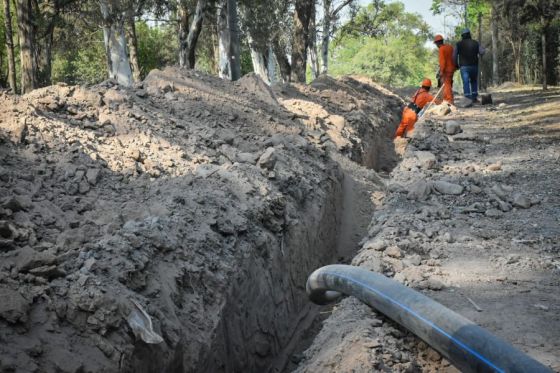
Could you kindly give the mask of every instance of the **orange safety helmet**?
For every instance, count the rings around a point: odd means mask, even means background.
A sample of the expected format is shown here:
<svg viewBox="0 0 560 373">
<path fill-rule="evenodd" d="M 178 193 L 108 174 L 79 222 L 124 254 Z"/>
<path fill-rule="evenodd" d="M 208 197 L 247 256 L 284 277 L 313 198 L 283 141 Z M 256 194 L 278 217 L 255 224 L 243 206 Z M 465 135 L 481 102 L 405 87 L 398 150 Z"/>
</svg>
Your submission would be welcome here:
<svg viewBox="0 0 560 373">
<path fill-rule="evenodd" d="M 434 39 L 434 43 L 441 42 L 439 41 L 443 42 L 444 39 L 442 35 L 441 34 L 437 34 Z"/>
<path fill-rule="evenodd" d="M 424 87 L 432 87 L 432 83 L 430 79 L 426 78 L 424 79 L 423 80 L 421 86 Z"/>
</svg>

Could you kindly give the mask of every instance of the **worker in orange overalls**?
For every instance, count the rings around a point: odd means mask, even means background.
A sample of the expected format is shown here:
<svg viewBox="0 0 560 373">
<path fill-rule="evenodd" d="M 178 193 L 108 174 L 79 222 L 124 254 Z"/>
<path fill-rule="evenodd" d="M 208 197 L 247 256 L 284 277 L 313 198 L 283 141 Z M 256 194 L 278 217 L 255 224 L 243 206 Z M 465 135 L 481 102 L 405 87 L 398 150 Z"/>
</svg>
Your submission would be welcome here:
<svg viewBox="0 0 560 373">
<path fill-rule="evenodd" d="M 418 114 L 424 107 L 426 105 L 435 99 L 429 92 L 431 88 L 432 84 L 431 80 L 426 78 L 422 82 L 421 88 L 417 90 L 411 99 L 411 102 L 404 108 L 401 122 L 396 132 L 395 137 L 404 137 L 408 133 L 412 132 L 415 124 L 418 118 Z M 440 104 L 442 100 L 435 100 L 435 104 Z"/>
<path fill-rule="evenodd" d="M 454 47 L 448 44 L 444 44 L 444 39 L 442 35 L 435 35 L 434 44 L 439 48 L 439 78 L 441 83 L 445 84 L 443 91 L 443 99 L 451 104 L 454 104 L 454 100 L 452 88 L 453 86 L 453 77 L 454 73 L 457 69 L 453 57 Z"/>
</svg>

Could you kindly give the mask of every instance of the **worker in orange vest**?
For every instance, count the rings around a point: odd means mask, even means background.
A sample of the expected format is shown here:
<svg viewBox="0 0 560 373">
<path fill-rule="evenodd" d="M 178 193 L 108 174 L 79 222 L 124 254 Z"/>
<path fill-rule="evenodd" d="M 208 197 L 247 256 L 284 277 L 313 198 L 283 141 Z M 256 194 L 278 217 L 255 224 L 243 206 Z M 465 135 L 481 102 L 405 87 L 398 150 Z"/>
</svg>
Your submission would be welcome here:
<svg viewBox="0 0 560 373">
<path fill-rule="evenodd" d="M 443 93 L 443 99 L 451 104 L 454 104 L 454 100 L 452 88 L 453 86 L 453 76 L 458 67 L 455 64 L 453 56 L 454 50 L 453 46 L 444 43 L 444 39 L 442 35 L 435 35 L 434 44 L 439 48 L 439 73 L 440 81 L 444 84 Z"/>
<path fill-rule="evenodd" d="M 411 99 L 411 102 L 407 104 L 403 111 L 401 122 L 396 132 L 395 137 L 403 137 L 408 133 L 412 132 L 417 121 L 419 112 L 429 103 L 435 99 L 429 92 L 432 86 L 431 80 L 426 78 L 422 82 L 421 88 L 417 90 Z M 435 100 L 435 104 L 440 104 L 443 100 Z"/>
</svg>

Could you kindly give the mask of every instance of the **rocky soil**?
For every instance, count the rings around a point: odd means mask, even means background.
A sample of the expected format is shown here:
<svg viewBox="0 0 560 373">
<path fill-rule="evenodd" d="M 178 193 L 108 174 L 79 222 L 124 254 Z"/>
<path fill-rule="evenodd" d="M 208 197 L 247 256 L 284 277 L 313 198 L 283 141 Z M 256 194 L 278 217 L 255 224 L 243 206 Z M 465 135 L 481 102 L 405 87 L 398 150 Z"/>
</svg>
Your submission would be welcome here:
<svg viewBox="0 0 560 373">
<path fill-rule="evenodd" d="M 336 80 L 327 76 L 321 76 L 309 85 L 291 85 L 274 87 L 282 105 L 302 119 L 312 136 L 329 140 L 325 145 L 361 165 L 377 171 L 391 171 L 396 165 L 398 158 L 391 140 L 394 135 L 394 129 L 400 120 L 401 107 L 403 102 L 398 96 L 367 78 L 354 76 L 346 77 Z M 372 99 L 382 97 L 384 101 L 377 99 Z"/>
<path fill-rule="evenodd" d="M 403 160 L 388 179 L 385 199 L 374 215 L 360 251 L 351 263 L 382 273 L 423 292 L 503 338 L 555 370 L 560 371 L 560 207 L 560 196 L 556 190 L 560 176 L 560 98 L 558 90 L 545 93 L 518 89 L 514 91 L 493 93 L 496 105 L 462 110 L 445 117 L 433 117 L 417 127 L 409 143 L 396 143 L 396 149 L 403 149 Z M 300 358 L 299 372 L 365 372 L 376 371 L 399 372 L 425 371 L 444 372 L 456 371 L 439 354 L 392 322 L 352 298 L 346 298 L 336 305 L 311 347 Z"/>
<path fill-rule="evenodd" d="M 150 73 L 145 81 L 132 89 L 123 89 L 108 82 L 89 88 L 60 85 L 37 90 L 23 97 L 0 94 L 0 195 L 0 372 L 134 372 L 249 371 L 282 370 L 300 337 L 315 318 L 319 309 L 308 302 L 304 292 L 305 279 L 314 268 L 351 256 L 364 233 L 383 184 L 375 172 L 360 165 L 388 171 L 397 163 L 390 139 L 398 122 L 401 100 L 371 82 L 358 78 L 319 81 L 310 87 L 278 87 L 275 93 L 252 75 L 233 84 L 202 74 L 171 68 Z"/>
</svg>

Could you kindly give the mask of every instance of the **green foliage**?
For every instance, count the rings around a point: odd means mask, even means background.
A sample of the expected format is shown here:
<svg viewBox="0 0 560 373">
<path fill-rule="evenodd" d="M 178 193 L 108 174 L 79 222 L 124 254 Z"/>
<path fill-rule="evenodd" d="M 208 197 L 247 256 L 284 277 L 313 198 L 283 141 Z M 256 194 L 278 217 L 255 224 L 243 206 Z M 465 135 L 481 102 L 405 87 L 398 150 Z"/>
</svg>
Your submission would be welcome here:
<svg viewBox="0 0 560 373">
<path fill-rule="evenodd" d="M 249 48 L 242 45 L 240 52 L 241 76 L 242 74 L 242 76 L 246 74 L 254 71 L 252 61 L 250 50 Z"/>
<path fill-rule="evenodd" d="M 351 74 L 361 74 L 369 76 L 375 80 L 394 87 L 409 86 L 416 86 L 425 77 L 435 78 L 435 71 L 437 64 L 434 52 L 416 43 L 414 39 L 407 38 L 391 37 L 385 40 L 368 37 L 346 39 L 343 47 L 337 49 L 330 67 L 332 74 L 336 76 Z"/>
<path fill-rule="evenodd" d="M 3 88 L 8 86 L 8 63 L 6 42 L 5 23 L 4 12 L 0 10 L 0 70 L 0 84 Z M 11 13 L 12 33 L 14 45 L 14 58 L 16 66 L 16 78 L 18 89 L 21 75 L 19 59 L 20 59 L 20 50 L 17 35 L 17 18 L 13 6 L 11 8 Z"/>
<path fill-rule="evenodd" d="M 483 17 L 488 17 L 491 12 L 491 3 L 487 0 L 471 0 L 468 4 L 468 8 L 467 8 L 469 24 L 473 27 L 478 25 L 478 18 L 480 14 Z"/>
<path fill-rule="evenodd" d="M 176 63 L 177 57 L 177 53 L 178 37 L 176 32 L 173 28 L 168 26 L 160 27 L 151 27 L 145 22 L 141 21 L 136 23 L 136 28 L 138 43 L 138 56 L 142 78 L 152 70 Z"/>
<path fill-rule="evenodd" d="M 416 86 L 425 77 L 435 78 L 435 71 L 437 66 L 436 51 L 428 49 L 425 45 L 430 36 L 430 29 L 420 15 L 406 12 L 402 3 L 398 2 L 387 4 L 378 1 L 359 10 L 355 19 L 342 26 L 331 48 L 332 60 L 330 68 L 330 73 L 336 76 L 348 74 L 361 74 L 369 76 L 375 80 L 393 86 Z"/>
<path fill-rule="evenodd" d="M 354 18 L 342 26 L 335 39 L 335 44 L 342 38 L 349 36 L 360 36 L 379 37 L 394 36 L 401 37 L 414 36 L 420 39 L 427 39 L 430 35 L 430 27 L 423 19 L 421 15 L 413 13 L 409 13 L 405 11 L 404 4 L 398 1 L 387 4 L 380 0 L 376 0 L 367 6 L 360 8 Z"/>
<path fill-rule="evenodd" d="M 53 83 L 60 82 L 65 82 L 71 84 L 94 84 L 104 80 L 107 75 L 106 58 L 102 31 L 98 31 L 88 37 L 81 40 L 80 47 L 72 47 L 65 49 L 56 51 L 53 58 L 52 77 Z"/>
<path fill-rule="evenodd" d="M 432 14 L 437 15 L 442 13 L 444 8 L 441 0 L 432 0 L 432 4 L 430 9 L 432 13 Z"/>
<path fill-rule="evenodd" d="M 485 2 L 485 0 L 432 0 L 431 10 L 433 15 L 437 15 L 441 14 L 450 15 L 457 19 L 461 21 L 459 25 L 457 25 L 457 29 L 462 29 L 466 26 L 471 26 L 474 24 L 468 20 L 470 20 L 470 15 L 468 7 L 473 3 Z"/>
<path fill-rule="evenodd" d="M 106 69 L 106 59 L 104 46 L 101 42 L 93 44 L 90 48 L 81 49 L 77 52 L 77 56 L 73 63 L 76 84 L 93 84 L 106 79 L 107 74 Z"/>
<path fill-rule="evenodd" d="M 66 39 L 68 34 L 60 37 L 68 42 L 67 47 L 55 53 L 53 61 L 53 82 L 62 81 L 71 84 L 94 84 L 105 80 L 107 76 L 106 57 L 103 40 L 103 32 L 99 30 L 91 34 L 84 33 L 77 38 L 79 45 L 74 45 L 72 41 Z M 138 56 L 143 77 L 152 70 L 176 63 L 177 48 L 176 33 L 171 27 L 151 27 L 144 22 L 137 22 L 136 27 L 138 42 Z"/>
<path fill-rule="evenodd" d="M 215 49 L 216 41 L 214 38 L 215 37 L 211 28 L 208 27 L 204 28 L 204 26 L 197 44 L 196 53 L 196 69 L 212 74 L 217 74 L 217 65 L 215 53 Z M 209 20 L 205 22 L 209 22 Z"/>
</svg>

